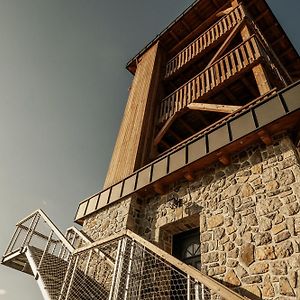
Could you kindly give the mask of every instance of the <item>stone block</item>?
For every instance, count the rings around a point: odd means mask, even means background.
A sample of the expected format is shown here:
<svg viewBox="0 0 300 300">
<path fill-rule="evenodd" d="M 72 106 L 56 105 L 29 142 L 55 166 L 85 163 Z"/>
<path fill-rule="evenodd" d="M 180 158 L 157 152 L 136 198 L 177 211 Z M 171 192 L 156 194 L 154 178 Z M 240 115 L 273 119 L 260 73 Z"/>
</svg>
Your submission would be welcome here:
<svg viewBox="0 0 300 300">
<path fill-rule="evenodd" d="M 207 225 L 209 229 L 215 228 L 220 226 L 223 225 L 224 221 L 224 216 L 222 215 L 215 215 L 217 216 L 213 216 L 207 219 Z"/>
<path fill-rule="evenodd" d="M 241 246 L 240 257 L 240 262 L 248 267 L 249 266 L 254 262 L 254 245 L 250 243 L 248 243 Z"/>
<path fill-rule="evenodd" d="M 294 297 L 295 295 L 293 288 L 292 288 L 288 279 L 284 277 L 281 277 L 279 280 L 279 284 L 280 294 L 282 295 Z"/>
<path fill-rule="evenodd" d="M 275 251 L 275 250 L 273 246 L 263 246 L 256 248 L 255 255 L 255 256 L 257 260 L 272 260 L 276 258 Z"/>
<path fill-rule="evenodd" d="M 240 286 L 241 284 L 241 283 L 234 270 L 232 269 L 230 270 L 226 273 L 226 274 L 224 278 L 224 282 L 225 282 L 230 285 L 235 286 Z"/>
<path fill-rule="evenodd" d="M 269 275 L 267 275 L 264 280 L 263 283 L 262 296 L 268 298 L 273 298 L 275 295 L 274 286 L 273 286 Z"/>
<path fill-rule="evenodd" d="M 284 231 L 278 234 L 274 237 L 274 240 L 276 243 L 281 242 L 288 239 L 291 235 L 289 231 Z"/>
<path fill-rule="evenodd" d="M 276 245 L 275 248 L 275 252 L 277 257 L 279 258 L 283 258 L 288 257 L 293 254 L 294 250 L 293 251 L 293 246 L 291 241 L 286 241 Z"/>
<path fill-rule="evenodd" d="M 257 215 L 260 216 L 266 215 L 278 210 L 282 205 L 282 203 L 277 196 L 272 198 L 266 198 L 264 201 L 257 203 L 257 209 L 256 207 L 257 213 Z"/>
<path fill-rule="evenodd" d="M 256 246 L 266 245 L 267 244 L 271 243 L 272 239 L 272 237 L 270 233 L 268 232 L 264 232 L 266 233 L 258 233 L 254 235 L 254 241 Z"/>
<path fill-rule="evenodd" d="M 210 253 L 206 253 L 202 255 L 202 263 L 211 263 L 219 261 L 219 256 L 218 252 L 208 252 Z"/>
<path fill-rule="evenodd" d="M 283 222 L 279 224 L 272 227 L 271 229 L 271 233 L 275 235 L 281 232 L 286 229 L 286 223 Z"/>
<path fill-rule="evenodd" d="M 251 274 L 263 274 L 268 272 L 269 270 L 269 264 L 264 262 L 258 262 L 253 264 L 252 264 L 249 269 Z"/>
<path fill-rule="evenodd" d="M 287 273 L 287 265 L 285 261 L 275 261 L 271 263 L 271 274 L 276 275 L 286 275 Z"/>
</svg>

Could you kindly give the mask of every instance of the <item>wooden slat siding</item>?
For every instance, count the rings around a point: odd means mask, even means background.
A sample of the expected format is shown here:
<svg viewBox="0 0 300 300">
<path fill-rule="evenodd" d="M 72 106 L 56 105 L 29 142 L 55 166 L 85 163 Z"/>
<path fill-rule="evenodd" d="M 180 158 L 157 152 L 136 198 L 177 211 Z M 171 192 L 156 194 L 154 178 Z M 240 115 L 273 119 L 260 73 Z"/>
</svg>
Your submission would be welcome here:
<svg viewBox="0 0 300 300">
<path fill-rule="evenodd" d="M 236 59 L 237 63 L 237 70 L 239 71 L 243 68 L 243 64 L 240 53 L 241 53 L 240 49 L 236 49 L 234 52 L 234 55 Z"/>
<path fill-rule="evenodd" d="M 262 55 L 254 36 L 251 37 L 251 38 L 245 41 L 237 47 L 211 65 L 210 67 L 206 69 L 168 96 L 161 102 L 161 106 L 167 107 L 169 101 L 176 103 L 172 107 L 172 111 L 161 110 L 159 111 L 164 111 L 164 115 L 160 115 L 158 119 L 161 121 L 166 120 L 177 112 L 186 107 L 190 103 L 196 101 L 206 93 L 210 92 L 214 88 L 222 83 L 262 56 Z M 246 48 L 246 44 L 248 44 L 248 48 Z M 251 56 L 253 59 L 249 60 Z"/>
<path fill-rule="evenodd" d="M 249 63 L 248 58 L 245 47 L 243 44 L 240 48 L 240 52 L 242 53 L 242 61 L 243 67 L 247 66 Z"/>
<path fill-rule="evenodd" d="M 201 80 L 200 78 L 201 82 L 201 96 L 203 96 L 206 92 L 205 78 L 205 74 L 203 72 L 200 76 Z"/>
<path fill-rule="evenodd" d="M 213 67 L 208 70 L 210 70 L 210 74 L 211 88 L 212 90 L 214 88 L 216 84 L 215 85 L 215 80 L 214 67 Z"/>
<path fill-rule="evenodd" d="M 219 85 L 221 81 L 220 78 L 219 68 L 219 64 L 215 64 L 214 67 L 214 71 L 215 75 L 216 85 Z"/>
<path fill-rule="evenodd" d="M 124 116 L 120 127 L 112 157 L 105 181 L 104 185 L 104 189 L 122 180 L 132 174 L 139 163 L 142 154 L 141 145 L 145 140 L 150 138 L 145 133 L 145 124 L 152 116 L 153 110 L 147 109 L 148 105 L 154 102 L 156 97 L 156 93 L 150 93 L 151 89 L 156 90 L 158 81 L 156 76 L 159 76 L 159 72 L 155 72 L 160 63 L 160 57 L 158 53 L 158 43 L 157 43 L 145 53 L 138 64 L 135 76 L 133 80 L 127 104 L 124 112 Z M 126 151 L 124 151 L 124 145 L 126 145 Z"/>
<path fill-rule="evenodd" d="M 199 98 L 201 94 L 200 78 L 200 77 L 201 76 L 197 76 L 195 83 L 196 81 L 196 87 L 197 91 L 196 94 L 196 98 Z"/>
<path fill-rule="evenodd" d="M 171 66 L 165 74 L 165 78 L 170 77 L 186 64 L 193 59 L 202 53 L 206 48 L 210 46 L 214 43 L 224 34 L 230 30 L 241 20 L 241 16 L 244 16 L 245 14 L 241 5 L 237 7 L 227 15 L 223 17 L 209 28 L 197 38 L 182 50 L 175 56 L 166 63 Z"/>
<path fill-rule="evenodd" d="M 228 79 L 231 75 L 231 70 L 229 62 L 229 60 L 228 56 L 225 56 L 225 60 L 226 72 L 226 76 Z"/>
<path fill-rule="evenodd" d="M 233 75 L 234 74 L 238 71 L 237 70 L 236 66 L 237 64 L 235 60 L 234 53 L 232 53 L 229 55 L 232 68 Z"/>
<path fill-rule="evenodd" d="M 221 76 L 222 82 L 226 80 L 226 75 L 225 71 L 224 62 L 223 60 L 220 60 L 219 64 L 221 69 Z"/>
<path fill-rule="evenodd" d="M 195 78 L 192 82 L 192 95 L 191 102 L 195 101 L 195 100 L 197 96 L 196 97 L 197 89 L 196 91 L 197 87 L 196 84 L 196 80 Z"/>
</svg>

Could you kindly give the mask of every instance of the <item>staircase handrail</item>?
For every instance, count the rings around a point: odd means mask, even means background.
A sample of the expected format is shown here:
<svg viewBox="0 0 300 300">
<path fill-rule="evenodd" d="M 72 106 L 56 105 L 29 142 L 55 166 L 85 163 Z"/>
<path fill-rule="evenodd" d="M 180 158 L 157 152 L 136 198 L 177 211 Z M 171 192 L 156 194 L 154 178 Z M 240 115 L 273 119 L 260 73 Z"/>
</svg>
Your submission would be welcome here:
<svg viewBox="0 0 300 300">
<path fill-rule="evenodd" d="M 128 229 L 120 231 L 119 233 L 113 235 L 94 242 L 89 245 L 76 249 L 74 252 L 75 255 L 94 248 L 95 247 L 117 240 L 125 236 L 130 238 L 143 246 L 152 252 L 158 255 L 164 260 L 178 269 L 184 273 L 194 278 L 199 282 L 203 284 L 210 289 L 215 292 L 221 295 L 226 299 L 235 300 L 245 300 L 245 298 L 224 285 L 220 283 L 216 280 L 204 274 L 200 271 L 186 264 L 181 261 L 152 243 L 146 240 L 140 236 Z"/>
</svg>

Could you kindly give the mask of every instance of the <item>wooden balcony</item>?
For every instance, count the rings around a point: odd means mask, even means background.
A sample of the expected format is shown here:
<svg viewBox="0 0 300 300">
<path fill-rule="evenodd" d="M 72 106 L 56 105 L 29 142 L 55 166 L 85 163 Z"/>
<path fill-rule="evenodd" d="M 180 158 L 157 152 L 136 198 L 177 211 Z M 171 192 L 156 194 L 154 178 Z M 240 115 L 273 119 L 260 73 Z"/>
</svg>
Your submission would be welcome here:
<svg viewBox="0 0 300 300">
<path fill-rule="evenodd" d="M 239 23 L 243 20 L 245 16 L 245 12 L 242 6 L 240 5 L 237 7 L 228 14 L 221 19 L 202 34 L 168 62 L 166 68 L 165 79 L 171 77 L 190 62 L 197 58 L 207 50 L 212 47 L 223 37 L 227 34 Z"/>
<path fill-rule="evenodd" d="M 248 70 L 252 66 L 260 61 L 263 56 L 263 51 L 259 46 L 258 41 L 254 35 L 247 40 L 243 42 L 209 67 L 204 70 L 189 81 L 162 100 L 160 106 L 158 119 L 160 124 L 161 123 L 167 120 L 175 114 L 185 108 L 191 103 L 207 97 L 226 81 L 232 79 L 239 74 Z"/>
</svg>

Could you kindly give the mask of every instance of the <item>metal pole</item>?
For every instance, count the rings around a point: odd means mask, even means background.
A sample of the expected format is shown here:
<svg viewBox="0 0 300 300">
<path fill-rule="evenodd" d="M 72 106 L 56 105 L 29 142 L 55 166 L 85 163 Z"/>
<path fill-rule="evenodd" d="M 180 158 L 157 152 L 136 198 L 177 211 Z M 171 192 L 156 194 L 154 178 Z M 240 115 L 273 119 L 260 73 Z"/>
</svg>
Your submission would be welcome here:
<svg viewBox="0 0 300 300">
<path fill-rule="evenodd" d="M 119 268 L 118 269 L 119 263 L 120 254 L 121 250 L 122 240 L 119 240 L 118 245 L 116 257 L 114 268 L 112 280 L 110 292 L 109 296 L 109 300 L 112 300 L 113 295 L 114 291 L 114 287 L 116 282 L 117 273 Z"/>
<path fill-rule="evenodd" d="M 195 281 L 195 300 L 200 300 L 199 293 L 199 285 L 198 281 Z"/>
<path fill-rule="evenodd" d="M 191 300 L 191 298 L 190 295 L 191 297 L 190 292 L 190 275 L 188 275 L 187 278 L 187 300 Z"/>
<path fill-rule="evenodd" d="M 11 252 L 12 252 L 12 250 L 20 234 L 21 230 L 22 229 L 17 226 L 14 232 L 11 240 L 5 252 L 4 251 L 5 255 L 6 255 Z"/>
<path fill-rule="evenodd" d="M 39 270 L 43 260 L 46 254 L 46 252 L 47 252 L 52 239 L 53 233 L 53 231 L 51 231 L 48 238 L 46 245 L 44 249 L 44 251 L 38 265 L 37 269 Z"/>
<path fill-rule="evenodd" d="M 60 292 L 58 300 L 62 300 L 63 294 L 64 291 L 67 283 L 68 275 L 69 277 L 69 272 L 71 268 L 72 262 L 72 258 L 69 262 L 65 275 L 62 286 Z"/>
<path fill-rule="evenodd" d="M 203 283 L 201 285 L 201 290 L 202 298 L 201 296 L 202 300 L 205 300 L 205 287 Z"/>
<path fill-rule="evenodd" d="M 70 294 L 73 283 L 76 273 L 77 266 L 79 259 L 79 255 L 77 255 L 74 266 L 74 269 L 73 269 L 70 281 L 66 295 L 65 300 L 68 300 L 69 294 Z"/>
<path fill-rule="evenodd" d="M 132 239 L 131 246 L 130 255 L 128 267 L 127 274 L 126 283 L 124 299 L 125 300 L 127 299 L 129 287 L 130 282 L 130 278 L 132 265 L 134 250 L 134 242 Z"/>
<path fill-rule="evenodd" d="M 39 221 L 40 217 L 40 216 L 37 212 L 33 217 L 33 218 L 28 229 L 28 231 L 22 244 L 21 243 L 21 247 L 24 247 L 25 245 L 30 243 L 32 236 L 37 225 Z"/>
<path fill-rule="evenodd" d="M 89 252 L 89 254 L 85 269 L 84 274 L 87 275 L 89 267 L 89 264 L 92 256 L 93 250 L 92 248 Z"/>
<path fill-rule="evenodd" d="M 143 245 L 142 251 L 141 266 L 139 283 L 138 296 L 138 300 L 142 299 L 141 298 L 142 285 L 143 279 L 143 275 L 145 260 L 145 248 Z"/>
</svg>

